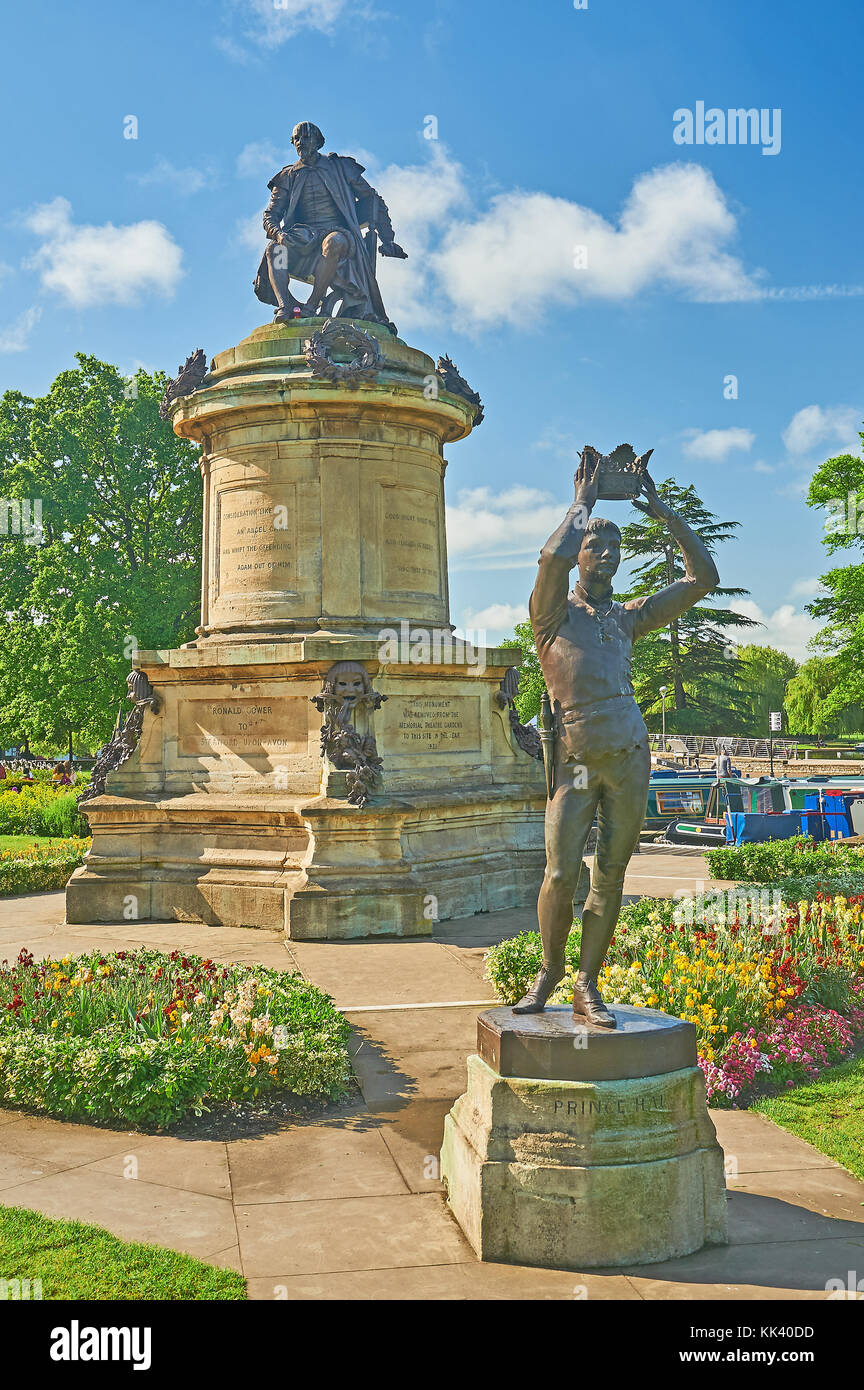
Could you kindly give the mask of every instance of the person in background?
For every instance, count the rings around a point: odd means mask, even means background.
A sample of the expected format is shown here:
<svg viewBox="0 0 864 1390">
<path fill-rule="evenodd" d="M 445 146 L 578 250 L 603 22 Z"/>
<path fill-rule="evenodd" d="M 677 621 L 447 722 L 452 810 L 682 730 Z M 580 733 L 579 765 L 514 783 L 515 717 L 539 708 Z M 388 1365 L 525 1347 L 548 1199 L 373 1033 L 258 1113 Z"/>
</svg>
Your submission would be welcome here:
<svg viewBox="0 0 864 1390">
<path fill-rule="evenodd" d="M 726 749 L 721 749 L 715 761 L 715 776 L 719 779 L 729 777 L 733 775 L 732 770 L 731 759 Z"/>
</svg>

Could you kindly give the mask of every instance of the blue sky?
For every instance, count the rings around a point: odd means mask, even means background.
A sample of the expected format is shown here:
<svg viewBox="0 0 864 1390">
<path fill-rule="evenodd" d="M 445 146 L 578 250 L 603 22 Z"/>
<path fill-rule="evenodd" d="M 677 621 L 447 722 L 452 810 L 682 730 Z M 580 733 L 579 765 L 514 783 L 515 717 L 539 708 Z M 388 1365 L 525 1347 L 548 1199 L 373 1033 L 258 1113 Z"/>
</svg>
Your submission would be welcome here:
<svg viewBox="0 0 864 1390">
<path fill-rule="evenodd" d="M 301 118 L 320 124 L 330 149 L 357 155 L 384 194 L 409 260 L 381 266 L 384 299 L 404 338 L 432 354 L 449 353 L 486 403 L 487 420 L 471 439 L 450 449 L 447 481 L 453 620 L 497 638 L 524 614 L 537 549 L 567 501 L 580 445 L 654 447 L 653 475 L 693 482 L 709 507 L 743 526 L 718 557 L 722 579 L 751 589 L 751 613 L 767 623 L 756 635 L 802 657 L 812 625 L 801 611 L 825 562 L 821 518 L 802 501 L 806 480 L 821 459 L 854 446 L 864 411 L 860 50 L 863 24 L 858 0 L 728 0 L 723 6 L 646 0 L 544 0 L 529 7 L 506 0 L 261 0 L 56 4 L 34 3 L 5 11 L 0 168 L 6 199 L 0 219 L 0 385 L 40 394 L 81 349 L 133 370 L 139 364 L 171 370 L 200 344 L 209 355 L 233 344 L 270 316 L 252 295 L 267 179 L 290 157 L 290 129 Z M 781 111 L 772 155 L 755 143 L 677 144 L 675 112 L 705 108 Z M 727 376 L 737 377 L 738 399 L 723 398 Z M 137 118 L 137 139 L 123 138 L 128 116 Z M 606 509 L 621 523 L 630 509 L 611 503 Z"/>
</svg>

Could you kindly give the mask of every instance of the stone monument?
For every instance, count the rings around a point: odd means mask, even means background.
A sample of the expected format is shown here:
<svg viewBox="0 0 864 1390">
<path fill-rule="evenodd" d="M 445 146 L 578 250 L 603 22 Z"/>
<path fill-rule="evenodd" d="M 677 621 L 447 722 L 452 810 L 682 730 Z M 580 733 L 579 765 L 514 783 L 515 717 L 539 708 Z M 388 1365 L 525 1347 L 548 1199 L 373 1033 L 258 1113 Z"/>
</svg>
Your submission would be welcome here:
<svg viewBox="0 0 864 1390">
<path fill-rule="evenodd" d="M 623 444 L 606 458 L 587 445 L 575 477 L 575 501 L 543 549 L 529 611 L 548 694 L 541 731 L 546 772 L 546 870 L 537 905 L 544 964 L 522 1001 L 479 1016 L 477 1054 L 468 1059 L 468 1089 L 446 1117 L 441 1169 L 451 1207 L 481 1259 L 576 1269 L 662 1261 L 726 1240 L 724 1163 L 707 1107 L 694 1026 L 653 1010 L 606 1006 L 597 989 L 597 978 L 618 920 L 625 872 L 644 820 L 650 770 L 647 730 L 632 693 L 630 662 L 633 640 L 672 621 L 714 588 L 720 579 L 703 541 L 661 499 L 646 469 L 648 459 Z M 686 576 L 653 596 L 619 604 L 611 592 L 620 557 L 620 532 L 613 523 L 590 515 L 600 496 L 629 499 L 665 523 L 684 555 Z M 598 831 L 592 886 L 582 914 L 580 956 L 571 1009 L 545 1006 L 565 974 L 564 952 L 585 842 L 596 815 Z M 568 594 L 570 572 L 578 565 L 579 581 Z"/>
<path fill-rule="evenodd" d="M 401 340 L 385 312 L 375 274 L 375 252 L 400 258 L 386 206 L 354 159 L 319 153 L 324 138 L 306 122 L 293 132 L 299 159 L 274 177 L 264 223 L 268 246 L 255 283 L 258 296 L 275 307 L 274 321 L 211 360 L 196 351 L 167 390 L 161 411 L 177 433 L 200 443 L 204 518 L 201 620 L 195 639 L 178 650 L 137 652 L 128 723 L 100 757 L 101 788 L 85 805 L 93 836 L 93 850 L 67 886 L 69 922 L 185 920 L 280 929 L 300 939 L 431 933 L 436 921 L 533 903 L 543 874 L 543 778 L 538 737 L 515 716 L 514 650 L 477 648 L 454 638 L 449 609 L 444 503 L 445 447 L 468 436 L 482 418 L 482 406 L 449 358 L 434 359 Z M 312 286 L 303 303 L 290 289 L 297 279 Z"/>
</svg>

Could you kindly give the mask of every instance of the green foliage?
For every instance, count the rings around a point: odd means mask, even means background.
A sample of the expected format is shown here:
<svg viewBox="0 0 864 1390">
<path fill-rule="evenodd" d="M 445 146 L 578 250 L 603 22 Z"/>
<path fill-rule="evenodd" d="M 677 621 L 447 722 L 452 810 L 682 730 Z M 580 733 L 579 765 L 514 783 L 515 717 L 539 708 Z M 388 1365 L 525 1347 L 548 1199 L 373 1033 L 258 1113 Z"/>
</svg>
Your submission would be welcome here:
<svg viewBox="0 0 864 1390">
<path fill-rule="evenodd" d="M 523 932 L 514 938 L 503 941 L 492 946 L 486 955 L 486 977 L 492 984 L 502 1001 L 509 1005 L 517 1002 L 526 991 L 542 964 L 542 945 L 539 932 Z M 565 948 L 565 959 L 573 969 L 577 969 L 581 935 L 578 925 L 569 935 Z"/>
<path fill-rule="evenodd" d="M 118 709 L 125 706 L 125 680 L 135 648 L 175 647 L 191 636 L 196 622 L 200 571 L 201 489 L 197 449 L 158 418 L 158 403 L 166 381 L 163 373 L 136 372 L 134 392 L 115 367 L 79 353 L 76 368 L 60 373 L 47 394 L 35 400 L 10 390 L 0 399 L 0 497 L 42 500 L 42 544 L 33 544 L 23 535 L 0 535 L 0 745 L 28 738 L 33 746 L 64 748 L 71 728 L 85 746 L 96 747 L 109 739 Z"/>
<path fill-rule="evenodd" d="M 666 726 L 668 732 L 744 732 L 750 717 L 747 697 L 741 686 L 740 663 L 730 651 L 729 631 L 753 627 L 753 620 L 726 607 L 719 607 L 705 600 L 661 631 L 642 639 L 634 645 L 633 678 L 635 695 L 650 728 L 660 728 L 662 705 L 660 686 L 668 687 Z M 642 560 L 634 572 L 632 587 L 625 600 L 652 594 L 684 576 L 684 561 L 671 533 L 661 520 L 639 513 L 639 520 L 624 526 L 622 533 L 622 556 Z M 731 538 L 740 522 L 720 522 L 703 504 L 692 485 L 682 489 L 672 478 L 658 484 L 658 494 L 692 527 L 712 554 L 720 543 Z M 718 587 L 713 593 L 726 599 L 747 595 L 745 589 Z"/>
<path fill-rule="evenodd" d="M 501 643 L 502 647 L 511 647 L 519 649 L 523 655 L 523 661 L 519 668 L 519 694 L 515 702 L 520 720 L 524 725 L 539 714 L 542 695 L 546 688 L 535 645 L 533 631 L 529 622 L 516 624 L 514 637 Z"/>
<path fill-rule="evenodd" d="M 721 880 L 770 884 L 779 877 L 806 877 L 823 879 L 832 883 L 832 890 L 836 892 L 836 877 L 840 874 L 853 874 L 864 876 L 864 846 L 845 846 L 842 841 L 816 842 L 802 834 L 787 839 L 755 844 L 718 846 L 707 851 L 706 860 L 712 877 Z"/>
<path fill-rule="evenodd" d="M 837 696 L 841 685 L 841 658 L 815 657 L 802 664 L 795 676 L 789 681 L 786 691 L 785 705 L 789 727 L 795 734 L 812 735 L 823 735 L 829 732 L 840 734 L 853 734 L 864 725 L 864 708 L 858 703 L 845 703 L 845 697 Z"/>
<path fill-rule="evenodd" d="M 750 729 L 756 735 L 768 732 L 770 712 L 783 710 L 786 687 L 799 670 L 797 662 L 785 652 L 766 646 L 747 644 L 737 649 L 738 673 L 742 686 L 748 691 L 750 706 Z M 793 729 L 798 732 L 797 724 Z"/>
<path fill-rule="evenodd" d="M 88 824 L 79 811 L 77 797 L 70 789 L 53 787 L 44 783 L 38 783 L 32 787 L 24 787 L 19 792 L 0 791 L 0 834 L 23 834 L 58 837 L 85 836 L 89 834 Z"/>
<path fill-rule="evenodd" d="M 29 1279 L 30 1298 L 71 1302 L 119 1299 L 173 1301 L 237 1301 L 246 1299 L 246 1284 L 243 1275 L 158 1246 L 120 1240 L 100 1226 L 91 1226 L 81 1221 L 59 1221 L 22 1207 L 0 1207 L 0 1280 Z"/>
<path fill-rule="evenodd" d="M 325 993 L 296 974 L 260 967 L 229 965 L 142 948 L 103 955 L 98 951 L 57 962 L 37 962 L 24 951 L 14 966 L 0 970 L 0 1106 L 33 1108 L 50 1114 L 138 1126 L 165 1127 L 190 1112 L 265 1095 L 338 1099 L 348 1091 L 352 1074 L 347 1048 L 348 1024 Z"/>
<path fill-rule="evenodd" d="M 836 720 L 852 706 L 860 707 L 861 693 L 864 688 L 864 563 L 851 563 L 830 570 L 820 578 L 824 592 L 808 606 L 808 611 L 826 624 L 814 643 L 826 656 L 833 658 L 830 668 L 832 681 L 819 712 L 823 727 L 843 732 Z M 864 547 L 864 453 L 860 456 L 844 455 L 829 459 L 818 468 L 810 484 L 807 500 L 810 507 L 824 509 L 826 534 L 822 540 L 829 554 Z"/>
<path fill-rule="evenodd" d="M 836 870 L 832 867 L 830 872 L 813 874 L 781 875 L 768 881 L 747 881 L 743 886 L 748 893 L 770 894 L 779 893 L 784 902 L 813 901 L 819 894 L 851 896 L 864 894 L 864 866 L 858 869 Z"/>
</svg>

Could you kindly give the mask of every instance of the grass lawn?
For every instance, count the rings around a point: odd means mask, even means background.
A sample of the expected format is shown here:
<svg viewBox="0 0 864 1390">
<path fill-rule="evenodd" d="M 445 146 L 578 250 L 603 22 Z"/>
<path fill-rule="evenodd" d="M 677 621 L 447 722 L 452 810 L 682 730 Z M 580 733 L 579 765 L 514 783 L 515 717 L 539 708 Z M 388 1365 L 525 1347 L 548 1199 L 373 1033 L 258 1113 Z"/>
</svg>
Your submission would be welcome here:
<svg viewBox="0 0 864 1390">
<path fill-rule="evenodd" d="M 239 1273 L 206 1264 L 186 1255 L 149 1245 L 123 1242 L 104 1229 L 74 1221 L 53 1220 L 28 1209 L 0 1207 L 0 1280 L 25 1279 L 42 1281 L 41 1295 L 44 1300 L 172 1300 L 183 1301 L 246 1300 L 245 1282 Z"/>
<path fill-rule="evenodd" d="M 812 1145 L 822 1153 L 841 1164 L 864 1182 L 864 1057 L 858 1056 L 831 1068 L 820 1078 L 797 1087 L 783 1094 L 758 1100 L 752 1108 Z"/>
<path fill-rule="evenodd" d="M 41 847 L 46 847 L 51 844 L 62 844 L 61 838 L 37 836 L 32 835 L 0 835 L 0 852 L 31 847 L 35 844 Z"/>
</svg>

